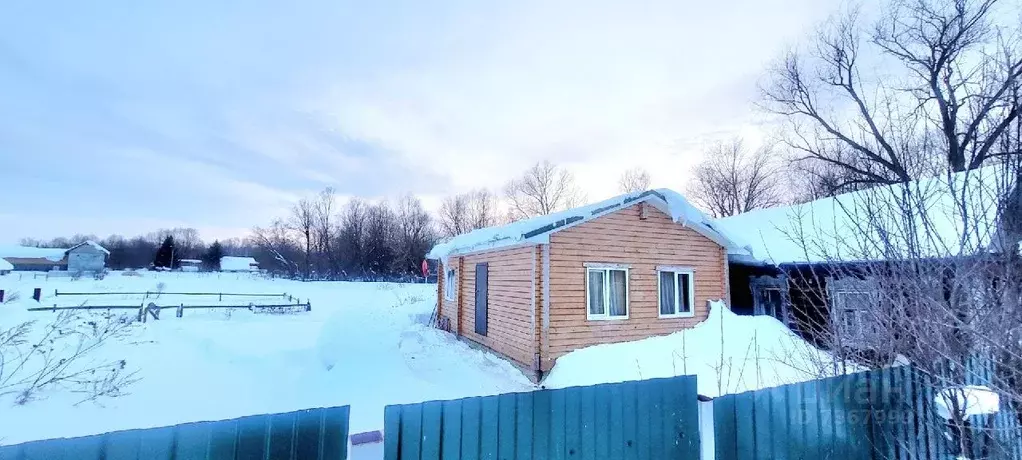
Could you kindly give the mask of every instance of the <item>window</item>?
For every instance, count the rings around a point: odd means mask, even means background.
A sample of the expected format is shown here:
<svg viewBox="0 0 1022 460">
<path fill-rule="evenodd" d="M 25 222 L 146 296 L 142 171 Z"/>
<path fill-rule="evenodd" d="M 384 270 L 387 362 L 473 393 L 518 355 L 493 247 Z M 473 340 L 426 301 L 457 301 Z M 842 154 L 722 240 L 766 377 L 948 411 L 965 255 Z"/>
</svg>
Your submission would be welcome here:
<svg viewBox="0 0 1022 460">
<path fill-rule="evenodd" d="M 587 319 L 594 320 L 627 319 L 628 315 L 628 268 L 595 266 L 587 268 L 587 279 L 586 283 L 587 299 Z"/>
<path fill-rule="evenodd" d="M 456 273 L 455 269 L 451 268 L 445 271 L 444 280 L 444 285 L 445 299 L 450 300 L 456 300 Z"/>
<path fill-rule="evenodd" d="M 694 315 L 694 272 L 689 269 L 659 269 L 658 274 L 659 298 L 659 317 L 690 317 Z"/>
<path fill-rule="evenodd" d="M 875 297 L 868 292 L 850 291 L 835 291 L 833 295 L 835 308 L 833 313 L 836 317 L 836 326 L 841 337 L 851 344 L 867 344 L 874 339 L 878 332 L 870 317 L 870 311 L 877 303 Z"/>
</svg>

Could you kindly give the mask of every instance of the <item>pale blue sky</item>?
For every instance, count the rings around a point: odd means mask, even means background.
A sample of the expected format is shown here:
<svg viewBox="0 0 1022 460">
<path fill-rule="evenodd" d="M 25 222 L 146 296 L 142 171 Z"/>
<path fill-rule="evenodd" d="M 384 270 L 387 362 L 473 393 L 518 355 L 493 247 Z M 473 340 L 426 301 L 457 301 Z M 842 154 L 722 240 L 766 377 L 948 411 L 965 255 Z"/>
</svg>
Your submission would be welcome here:
<svg viewBox="0 0 1022 460">
<path fill-rule="evenodd" d="M 736 133 L 755 138 L 766 130 L 752 104 L 764 66 L 834 10 L 835 2 L 804 0 L 677 1 L 347 2 L 321 0 L 303 2 L 183 0 L 142 2 L 40 1 L 5 3 L 0 20 L 0 243 L 78 233 L 131 234 L 169 226 L 193 226 L 207 238 L 237 236 L 281 213 L 292 199 L 330 185 L 346 196 L 391 197 L 412 191 L 433 208 L 443 195 L 482 186 L 497 187 L 535 161 L 545 158 L 570 167 L 591 199 L 613 195 L 620 170 L 641 165 L 652 171 L 655 185 L 682 189 L 705 141 Z"/>
</svg>

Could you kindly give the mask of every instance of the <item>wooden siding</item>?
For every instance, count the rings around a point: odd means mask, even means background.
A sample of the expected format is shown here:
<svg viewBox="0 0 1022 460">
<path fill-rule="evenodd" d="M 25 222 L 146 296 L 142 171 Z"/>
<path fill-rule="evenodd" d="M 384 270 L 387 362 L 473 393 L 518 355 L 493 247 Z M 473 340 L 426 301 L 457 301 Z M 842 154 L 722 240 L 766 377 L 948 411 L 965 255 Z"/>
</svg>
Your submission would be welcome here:
<svg viewBox="0 0 1022 460">
<path fill-rule="evenodd" d="M 597 344 L 636 340 L 651 336 L 665 334 L 691 327 L 707 317 L 707 301 L 726 298 L 726 257 L 724 248 L 696 231 L 674 222 L 668 216 L 651 206 L 647 206 L 647 219 L 640 219 L 640 203 L 621 210 L 552 234 L 550 238 L 549 282 L 550 286 L 548 343 L 544 343 L 541 367 L 544 371 L 551 369 L 556 358 L 575 349 Z M 589 321 L 586 314 L 585 263 L 608 263 L 623 264 L 630 267 L 628 285 L 629 293 L 628 320 Z M 695 316 L 688 318 L 658 318 L 658 303 L 657 266 L 687 266 L 694 269 L 695 293 Z"/>
<path fill-rule="evenodd" d="M 457 288 L 459 301 L 443 300 L 443 289 L 439 289 L 441 301 L 441 314 L 450 318 L 453 332 L 506 356 L 525 368 L 532 368 L 537 350 L 536 327 L 539 318 L 534 317 L 535 310 L 534 297 L 538 269 L 536 265 L 537 247 L 529 246 L 471 254 L 448 260 L 452 264 L 458 259 L 457 272 L 458 279 Z M 477 263 L 489 263 L 488 306 L 488 332 L 486 336 L 476 335 L 474 320 L 475 298 L 475 268 Z"/>
</svg>

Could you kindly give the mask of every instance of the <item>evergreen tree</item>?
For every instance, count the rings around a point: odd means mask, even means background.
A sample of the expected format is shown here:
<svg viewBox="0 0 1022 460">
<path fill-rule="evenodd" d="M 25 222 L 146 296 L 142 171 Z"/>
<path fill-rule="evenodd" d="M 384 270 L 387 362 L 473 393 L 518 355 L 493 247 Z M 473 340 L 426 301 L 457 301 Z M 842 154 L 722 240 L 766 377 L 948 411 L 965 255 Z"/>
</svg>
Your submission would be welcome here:
<svg viewBox="0 0 1022 460">
<path fill-rule="evenodd" d="M 213 271 L 219 271 L 221 259 L 224 255 L 224 251 L 221 243 L 217 240 L 212 243 L 202 257 L 203 263 L 206 270 Z"/>
<path fill-rule="evenodd" d="M 154 258 L 153 265 L 157 268 L 163 268 L 170 269 L 177 268 L 179 265 L 180 254 L 177 253 L 174 238 L 168 235 L 163 241 Z"/>
</svg>

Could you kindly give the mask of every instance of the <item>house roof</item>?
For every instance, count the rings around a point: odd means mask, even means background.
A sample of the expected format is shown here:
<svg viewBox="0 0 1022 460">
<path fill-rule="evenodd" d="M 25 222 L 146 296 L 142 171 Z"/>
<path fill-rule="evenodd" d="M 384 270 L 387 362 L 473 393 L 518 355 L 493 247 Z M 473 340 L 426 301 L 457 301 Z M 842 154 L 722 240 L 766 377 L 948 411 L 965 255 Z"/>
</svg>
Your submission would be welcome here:
<svg viewBox="0 0 1022 460">
<path fill-rule="evenodd" d="M 258 262 L 254 258 L 250 257 L 224 256 L 221 260 L 220 266 L 221 270 L 225 270 L 229 271 L 234 270 L 253 270 L 254 266 L 258 266 Z"/>
<path fill-rule="evenodd" d="M 93 241 L 89 240 L 78 244 L 67 249 L 65 252 L 71 251 L 80 247 L 88 245 L 108 255 L 111 253 L 108 250 L 97 243 Z"/>
<path fill-rule="evenodd" d="M 746 250 L 731 236 L 717 227 L 713 220 L 691 205 L 680 193 L 667 189 L 658 189 L 642 192 L 628 193 L 584 206 L 511 223 L 506 225 L 483 228 L 456 236 L 433 247 L 427 255 L 428 259 L 445 260 L 449 255 L 463 254 L 524 244 L 548 243 L 552 233 L 589 221 L 641 202 L 646 202 L 668 215 L 676 222 L 689 227 L 716 242 L 731 252 L 745 254 Z"/>
<path fill-rule="evenodd" d="M 59 261 L 63 259 L 67 249 L 59 248 L 43 248 L 24 246 L 0 246 L 0 258 L 37 259 L 47 259 L 53 262 Z"/>
<path fill-rule="evenodd" d="M 22 265 L 39 265 L 43 266 L 66 265 L 67 263 L 65 259 L 57 260 L 41 257 L 6 257 L 1 259 L 13 264 Z"/>
<path fill-rule="evenodd" d="M 749 245 L 750 255 L 731 255 L 731 261 L 755 264 L 789 264 L 835 262 L 856 262 L 884 260 L 902 253 L 909 255 L 904 242 L 917 240 L 920 244 L 910 253 L 924 257 L 946 257 L 978 251 L 995 250 L 998 243 L 1001 198 L 1015 188 L 1014 180 L 997 165 L 976 170 L 853 192 L 792 206 L 761 209 L 717 220 L 718 225 Z M 912 196 L 910 209 L 924 211 L 913 213 L 913 219 L 905 219 L 900 204 L 906 203 L 905 196 Z M 963 215 L 967 215 L 970 226 L 963 225 Z M 916 238 L 907 238 L 915 232 Z"/>
<path fill-rule="evenodd" d="M 0 258 L 0 271 L 9 271 L 14 269 L 13 265 L 9 262 L 4 259 Z"/>
</svg>

